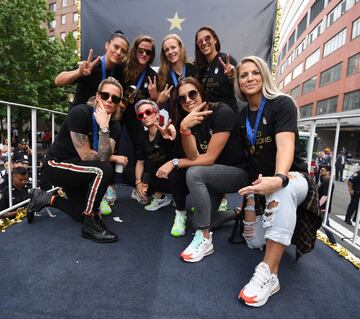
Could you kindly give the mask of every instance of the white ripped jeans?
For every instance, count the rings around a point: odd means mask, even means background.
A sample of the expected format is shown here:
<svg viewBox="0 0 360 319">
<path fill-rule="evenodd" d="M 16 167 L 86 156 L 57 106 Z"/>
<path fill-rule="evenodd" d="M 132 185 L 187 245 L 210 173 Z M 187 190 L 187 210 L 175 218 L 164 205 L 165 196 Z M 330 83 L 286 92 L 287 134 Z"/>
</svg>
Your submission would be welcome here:
<svg viewBox="0 0 360 319">
<path fill-rule="evenodd" d="M 266 240 L 270 240 L 288 246 L 291 244 L 291 240 L 296 224 L 296 213 L 297 207 L 305 200 L 308 190 L 308 185 L 306 179 L 298 172 L 290 172 L 288 173 L 296 178 L 291 178 L 287 186 L 278 190 L 271 194 L 265 196 L 266 200 L 266 207 L 263 216 L 257 216 L 254 226 L 254 235 L 252 239 L 246 240 L 249 248 L 262 248 L 265 244 Z M 268 208 L 268 205 L 274 201 L 273 208 Z"/>
</svg>

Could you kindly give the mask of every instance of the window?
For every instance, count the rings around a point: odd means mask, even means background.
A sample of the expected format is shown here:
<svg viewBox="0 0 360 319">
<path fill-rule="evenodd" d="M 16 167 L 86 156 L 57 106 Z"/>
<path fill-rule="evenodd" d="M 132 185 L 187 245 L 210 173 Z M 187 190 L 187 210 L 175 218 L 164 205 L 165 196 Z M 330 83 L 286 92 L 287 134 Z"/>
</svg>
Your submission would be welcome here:
<svg viewBox="0 0 360 319">
<path fill-rule="evenodd" d="M 282 90 L 284 86 L 284 81 L 281 81 L 278 86 L 280 91 L 281 90 Z"/>
<path fill-rule="evenodd" d="M 56 20 L 55 19 L 49 22 L 49 29 L 55 29 L 56 25 Z"/>
<path fill-rule="evenodd" d="M 73 22 L 76 23 L 78 22 L 79 14 L 77 13 L 73 13 Z"/>
<path fill-rule="evenodd" d="M 285 58 L 285 56 L 287 52 L 287 47 L 285 44 L 285 46 L 282 50 L 281 54 L 282 58 Z"/>
<path fill-rule="evenodd" d="M 360 34 L 360 18 L 359 18 L 353 22 L 352 27 L 352 39 L 353 39 L 357 38 Z"/>
<path fill-rule="evenodd" d="M 317 103 L 317 115 L 327 114 L 336 112 L 338 97 L 339 96 L 337 96 L 322 100 Z"/>
<path fill-rule="evenodd" d="M 311 117 L 312 115 L 312 110 L 313 104 L 311 103 L 300 107 L 299 112 L 300 110 L 300 117 L 302 118 Z"/>
<path fill-rule="evenodd" d="M 312 6 L 310 10 L 310 23 L 316 18 L 323 9 L 324 7 L 325 0 L 316 0 L 314 4 Z"/>
<path fill-rule="evenodd" d="M 295 99 L 300 96 L 300 86 L 298 86 L 296 87 L 290 91 L 290 95 Z"/>
<path fill-rule="evenodd" d="M 303 84 L 302 94 L 304 95 L 314 90 L 316 86 L 316 84 L 317 76 L 315 76 L 305 82 Z"/>
<path fill-rule="evenodd" d="M 66 24 L 66 15 L 61 15 L 61 23 L 62 25 Z"/>
<path fill-rule="evenodd" d="M 309 69 L 311 67 L 316 63 L 319 61 L 320 57 L 320 49 L 317 50 L 309 56 L 308 57 L 305 62 L 305 70 Z"/>
<path fill-rule="evenodd" d="M 65 40 L 66 34 L 65 32 L 62 32 L 60 35 L 61 40 Z"/>
<path fill-rule="evenodd" d="M 285 71 L 286 67 L 286 63 L 283 63 L 281 66 L 280 70 L 281 74 Z"/>
<path fill-rule="evenodd" d="M 346 36 L 346 29 L 343 29 L 342 31 L 335 35 L 335 36 L 325 43 L 324 48 L 324 52 L 323 56 L 325 57 L 327 56 L 344 45 L 345 44 Z"/>
<path fill-rule="evenodd" d="M 295 57 L 299 56 L 305 49 L 306 47 L 306 38 L 296 47 L 295 52 Z"/>
<path fill-rule="evenodd" d="M 309 33 L 308 40 L 308 45 L 312 43 L 325 29 L 324 25 L 325 27 L 324 21 L 322 21 Z"/>
<path fill-rule="evenodd" d="M 298 40 L 301 35 L 302 35 L 306 28 L 307 24 L 307 17 L 308 17 L 307 13 L 299 23 L 297 27 L 297 38 Z"/>
<path fill-rule="evenodd" d="M 356 90 L 356 91 L 345 93 L 344 96 L 343 111 L 353 110 L 358 109 L 360 109 L 360 90 Z"/>
<path fill-rule="evenodd" d="M 285 77 L 284 82 L 284 86 L 286 86 L 289 82 L 290 84 L 292 73 L 291 72 Z"/>
<path fill-rule="evenodd" d="M 347 75 L 348 76 L 349 76 L 356 73 L 360 72 L 360 52 L 355 55 L 349 58 L 348 64 Z"/>
<path fill-rule="evenodd" d="M 289 65 L 294 61 L 295 55 L 295 51 L 293 51 L 289 56 L 287 60 L 287 65 Z"/>
<path fill-rule="evenodd" d="M 295 30 L 289 38 L 288 43 L 288 50 L 291 48 L 295 41 Z"/>
<path fill-rule="evenodd" d="M 336 65 L 322 72 L 320 76 L 320 87 L 323 87 L 327 85 L 336 81 L 340 80 L 341 76 L 342 64 L 342 62 L 341 62 Z"/>
<path fill-rule="evenodd" d="M 62 0 L 62 7 L 66 7 L 67 5 L 67 0 Z"/>
<path fill-rule="evenodd" d="M 54 12 L 56 11 L 56 2 L 52 3 L 50 3 L 49 6 L 49 11 Z"/>
<path fill-rule="evenodd" d="M 293 71 L 293 77 L 291 78 L 295 79 L 298 76 L 303 72 L 303 62 L 299 64 Z"/>
<path fill-rule="evenodd" d="M 78 33 L 78 31 L 73 31 L 72 34 L 75 39 L 77 39 Z"/>
<path fill-rule="evenodd" d="M 327 27 L 331 26 L 334 22 L 340 18 L 342 14 L 344 14 L 346 10 L 346 0 L 344 0 L 338 4 L 327 16 L 327 20 L 326 25 Z"/>
</svg>

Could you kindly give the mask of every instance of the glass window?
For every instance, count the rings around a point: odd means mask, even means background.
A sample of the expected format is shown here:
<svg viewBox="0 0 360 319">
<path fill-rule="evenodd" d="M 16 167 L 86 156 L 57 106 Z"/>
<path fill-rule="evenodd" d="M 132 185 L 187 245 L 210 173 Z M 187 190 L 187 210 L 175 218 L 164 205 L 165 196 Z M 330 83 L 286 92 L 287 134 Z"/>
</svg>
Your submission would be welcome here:
<svg viewBox="0 0 360 319">
<path fill-rule="evenodd" d="M 310 23 L 316 18 L 323 9 L 324 7 L 325 0 L 316 0 L 314 4 L 312 6 L 310 10 Z"/>
<path fill-rule="evenodd" d="M 325 29 L 324 27 L 325 25 L 324 21 L 322 21 L 309 33 L 308 38 L 308 45 L 312 43 Z"/>
<path fill-rule="evenodd" d="M 287 65 L 289 65 L 294 61 L 295 55 L 295 51 L 293 51 L 289 56 L 287 60 Z"/>
<path fill-rule="evenodd" d="M 307 24 L 307 18 L 308 16 L 306 12 L 306 14 L 300 22 L 297 27 L 297 38 L 298 40 L 301 35 L 302 35 L 306 28 Z"/>
<path fill-rule="evenodd" d="M 282 90 L 284 86 L 284 81 L 281 81 L 278 86 L 280 91 L 281 90 Z"/>
<path fill-rule="evenodd" d="M 309 69 L 311 67 L 316 63 L 319 61 L 320 57 L 320 49 L 317 50 L 309 56 L 308 57 L 305 62 L 305 70 Z"/>
<path fill-rule="evenodd" d="M 61 15 L 61 23 L 62 25 L 66 24 L 66 15 Z"/>
<path fill-rule="evenodd" d="M 73 13 L 73 22 L 76 23 L 78 22 L 79 14 L 77 13 Z"/>
<path fill-rule="evenodd" d="M 326 25 L 327 27 L 331 26 L 334 22 L 340 18 L 342 14 L 344 14 L 346 10 L 346 0 L 342 0 L 327 16 L 327 20 Z"/>
<path fill-rule="evenodd" d="M 284 81 L 284 86 L 285 86 L 289 83 L 290 83 L 292 75 L 291 71 L 285 78 Z"/>
<path fill-rule="evenodd" d="M 313 104 L 311 103 L 300 107 L 299 112 L 300 110 L 300 117 L 302 118 L 311 117 L 312 115 L 312 110 Z"/>
<path fill-rule="evenodd" d="M 324 48 L 324 52 L 323 56 L 325 57 L 327 56 L 344 45 L 345 44 L 346 36 L 346 29 L 343 29 L 342 31 L 335 35 L 335 36 L 325 43 Z"/>
<path fill-rule="evenodd" d="M 286 67 L 286 63 L 283 63 L 281 66 L 280 70 L 281 74 L 285 71 Z"/>
<path fill-rule="evenodd" d="M 65 40 L 66 34 L 65 32 L 62 32 L 60 35 L 61 40 Z"/>
<path fill-rule="evenodd" d="M 306 47 L 306 38 L 296 47 L 295 52 L 295 57 L 299 56 L 305 49 Z"/>
<path fill-rule="evenodd" d="M 295 30 L 289 38 L 288 43 L 288 50 L 291 48 L 295 41 Z"/>
<path fill-rule="evenodd" d="M 49 22 L 49 29 L 55 29 L 56 25 L 56 20 L 55 19 Z"/>
<path fill-rule="evenodd" d="M 360 34 L 360 18 L 359 18 L 353 22 L 352 27 L 352 39 L 353 39 L 357 38 Z"/>
<path fill-rule="evenodd" d="M 337 96 L 322 100 L 317 103 L 317 115 L 320 115 L 332 113 L 336 112 L 337 104 L 338 100 L 338 96 Z"/>
<path fill-rule="evenodd" d="M 348 76 L 349 76 L 356 73 L 360 72 L 360 52 L 355 55 L 349 58 L 348 64 L 347 75 Z"/>
<path fill-rule="evenodd" d="M 342 62 L 341 62 L 336 65 L 322 72 L 321 71 L 320 80 L 320 87 L 322 87 L 334 82 L 340 80 L 341 76 L 342 64 Z"/>
<path fill-rule="evenodd" d="M 294 88 L 290 91 L 290 95 L 295 99 L 300 96 L 300 85 Z"/>
<path fill-rule="evenodd" d="M 49 6 L 49 10 L 53 12 L 57 11 L 56 10 L 56 2 L 52 3 L 50 3 Z"/>
<path fill-rule="evenodd" d="M 287 52 L 287 45 L 285 45 L 284 48 L 283 47 L 281 54 L 283 59 L 284 57 L 285 59 L 285 56 Z"/>
<path fill-rule="evenodd" d="M 293 79 L 294 79 L 298 76 L 303 72 L 303 62 L 299 64 L 293 71 Z"/>
<path fill-rule="evenodd" d="M 67 0 L 62 0 L 62 7 L 66 7 L 67 5 Z"/>
<path fill-rule="evenodd" d="M 315 76 L 305 82 L 303 84 L 302 94 L 304 95 L 314 90 L 316 86 L 316 84 L 317 76 Z"/>
<path fill-rule="evenodd" d="M 78 33 L 78 31 L 73 31 L 72 34 L 75 39 L 77 39 Z"/>
<path fill-rule="evenodd" d="M 360 90 L 356 90 L 348 93 L 345 93 L 344 96 L 343 111 L 353 110 L 358 109 L 360 109 Z"/>
</svg>

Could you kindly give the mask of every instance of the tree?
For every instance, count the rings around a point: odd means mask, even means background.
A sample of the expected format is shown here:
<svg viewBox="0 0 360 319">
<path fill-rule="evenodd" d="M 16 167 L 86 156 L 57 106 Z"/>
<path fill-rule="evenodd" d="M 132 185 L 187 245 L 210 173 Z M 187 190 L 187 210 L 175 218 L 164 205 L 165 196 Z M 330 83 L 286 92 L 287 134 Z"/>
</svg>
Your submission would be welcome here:
<svg viewBox="0 0 360 319">
<path fill-rule="evenodd" d="M 47 2 L 43 0 L 0 0 L 0 99 L 8 101 L 64 111 L 68 109 L 67 92 L 64 88 L 57 88 L 54 84 L 54 78 L 61 71 L 75 65 L 78 60 L 76 53 L 76 43 L 68 37 L 64 42 L 57 40 L 51 41 L 44 26 L 53 19 L 52 13 L 49 12 Z M 21 118 L 24 114 L 14 111 L 13 117 Z"/>
</svg>

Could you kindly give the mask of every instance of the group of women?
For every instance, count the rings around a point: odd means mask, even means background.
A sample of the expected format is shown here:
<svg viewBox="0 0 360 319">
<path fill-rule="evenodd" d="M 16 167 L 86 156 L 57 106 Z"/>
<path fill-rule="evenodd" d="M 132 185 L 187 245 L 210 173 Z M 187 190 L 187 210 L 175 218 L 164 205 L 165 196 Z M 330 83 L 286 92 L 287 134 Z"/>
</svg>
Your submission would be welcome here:
<svg viewBox="0 0 360 319">
<path fill-rule="evenodd" d="M 174 223 L 170 232 L 175 237 L 185 235 L 187 217 L 185 197 L 190 193 L 195 210 L 193 224 L 196 230 L 193 240 L 179 256 L 186 262 L 198 262 L 214 252 L 211 229 L 212 223 L 224 194 L 238 192 L 244 196 L 244 236 L 249 248 L 266 248 L 264 257 L 257 267 L 251 280 L 241 290 L 238 297 L 248 305 L 257 307 L 264 305 L 270 296 L 280 289 L 277 273 L 284 250 L 292 242 L 298 245 L 298 253 L 305 253 L 313 247 L 319 215 L 315 188 L 307 173 L 307 168 L 298 155 L 297 109 L 292 98 L 279 91 L 265 61 L 255 56 L 244 57 L 238 65 L 234 58 L 222 52 L 219 38 L 211 27 L 202 27 L 195 33 L 195 59 L 194 64 L 188 62 L 184 44 L 178 35 L 172 34 L 165 37 L 161 43 L 160 66 L 158 74 L 151 67 L 155 54 L 155 44 L 152 38 L 144 35 L 138 36 L 129 51 L 129 41 L 121 32 L 117 32 L 105 43 L 105 55 L 92 60 L 92 54 L 74 70 L 62 72 L 56 79 L 58 86 L 78 82 L 75 104 L 85 104 L 92 95 L 96 95 L 94 118 L 93 123 L 99 126 L 98 152 L 100 161 L 106 160 L 126 166 L 129 160 L 124 156 L 113 155 L 118 135 L 110 125 L 110 139 L 104 139 L 109 130 L 110 116 L 117 108 L 122 111 L 121 123 L 126 126 L 137 157 L 133 176 L 137 195 L 144 199 L 153 194 L 156 206 L 163 203 L 164 193 L 171 193 L 176 205 Z M 81 136 L 87 129 L 77 132 L 72 121 L 69 130 L 71 140 L 82 161 L 95 160 L 90 151 L 95 144 Z M 104 224 L 96 218 L 90 221 L 81 235 L 99 242 L 115 241 L 114 234 L 107 230 Z M 85 216 L 91 211 L 96 213 L 105 190 L 101 183 L 101 190 L 95 196 L 95 201 L 86 204 Z M 60 156 L 53 146 L 49 153 L 54 155 L 46 169 L 58 176 L 60 166 L 64 171 L 64 164 L 58 166 L 53 162 Z M 169 111 L 171 120 L 163 125 L 159 123 L 161 107 Z M 117 82 L 105 80 L 109 76 L 116 77 L 124 88 L 124 95 Z M 248 104 L 240 111 L 236 97 Z M 305 236 L 292 236 L 303 232 L 313 230 Z M 103 150 L 105 143 L 110 143 L 113 147 Z M 37 200 L 41 204 L 48 202 L 49 198 Z M 79 154 L 86 144 L 86 151 Z M 301 214 L 306 214 L 305 222 Z M 104 120 L 106 111 L 109 117 Z"/>
</svg>

